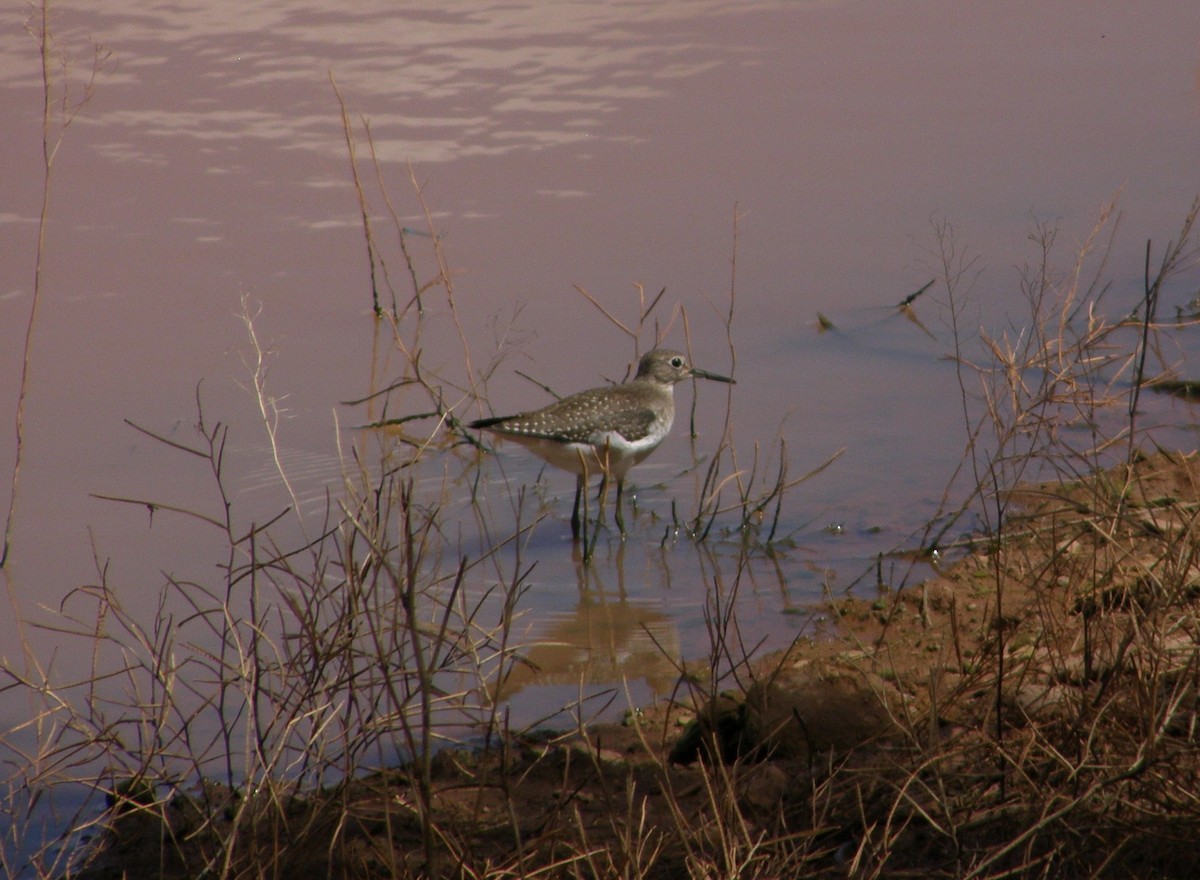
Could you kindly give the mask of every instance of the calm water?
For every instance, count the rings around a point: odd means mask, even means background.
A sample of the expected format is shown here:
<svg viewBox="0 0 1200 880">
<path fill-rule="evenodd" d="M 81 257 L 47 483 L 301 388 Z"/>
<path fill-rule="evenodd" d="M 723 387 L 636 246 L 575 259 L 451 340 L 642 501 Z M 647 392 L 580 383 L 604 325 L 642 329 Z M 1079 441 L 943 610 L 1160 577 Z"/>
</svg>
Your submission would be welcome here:
<svg viewBox="0 0 1200 880">
<path fill-rule="evenodd" d="M 879 553 L 903 544 L 935 510 L 965 442 L 944 311 L 935 291 L 916 303 L 928 333 L 886 309 L 937 275 L 935 224 L 948 221 L 974 260 L 967 325 L 997 327 L 1020 318 L 1017 268 L 1040 256 L 1028 237 L 1040 222 L 1060 229 L 1055 264 L 1065 272 L 1105 203 L 1119 193 L 1120 224 L 1108 265 L 1116 308 L 1129 308 L 1140 289 L 1145 240 L 1168 241 L 1200 188 L 1200 7 L 1192 1 L 1039 3 L 467 3 L 271 3 L 184 2 L 141 6 L 96 0 L 55 5 L 51 24 L 73 102 L 101 45 L 94 93 L 66 131 L 54 169 L 43 298 L 33 343 L 26 444 L 8 589 L 16 610 L 0 626 L 5 656 L 20 655 L 13 617 L 52 622 L 69 591 L 96 580 L 98 564 L 127 603 L 150 608 L 166 574 L 213 582 L 222 546 L 201 528 L 91 497 L 101 493 L 209 509 L 217 500 L 201 468 L 126 426 L 127 419 L 181 443 L 193 443 L 198 383 L 207 420 L 230 426 L 226 472 L 243 527 L 286 504 L 251 394 L 250 347 L 239 313 L 248 297 L 270 357 L 269 390 L 281 398 L 280 453 L 305 511 L 320 510 L 326 488 L 339 491 L 338 432 L 351 444 L 365 409 L 344 405 L 387 382 L 373 375 L 369 272 L 332 74 L 350 111 L 364 159 L 367 119 L 387 191 L 404 225 L 426 228 L 406 164 L 420 181 L 452 267 L 461 339 L 443 298 L 430 304 L 423 356 L 430 367 L 464 382 L 463 338 L 476 365 L 489 363 L 500 339 L 511 351 L 487 385 L 492 406 L 504 413 L 548 400 L 518 369 L 564 393 L 622 376 L 634 345 L 574 288 L 579 285 L 623 321 L 636 322 L 640 295 L 668 289 L 654 318 L 685 309 L 696 363 L 718 373 L 732 368 L 722 317 L 729 309 L 735 209 L 739 213 L 732 335 L 738 383 L 730 401 L 742 463 L 784 439 L 795 476 L 846 450 L 837 463 L 787 496 L 784 525 L 796 548 L 750 568 L 737 593 L 741 626 L 775 646 L 799 633 L 823 590 L 850 587 Z M 606 539 L 591 570 L 572 563 L 566 529 L 573 479 L 541 470 L 510 447 L 484 463 L 484 485 L 499 518 L 512 517 L 509 492 L 533 484 L 550 511 L 525 550 L 535 560 L 522 635 L 561 646 L 540 657 L 548 674 L 514 699 L 527 718 L 578 695 L 580 679 L 610 686 L 628 677 L 637 700 L 665 692 L 674 681 L 654 642 L 685 658 L 703 651 L 705 596 L 734 579 L 736 541 L 666 541 L 648 518 L 693 503 L 696 482 L 686 430 L 676 433 L 636 474 L 643 525 L 623 547 Z M 0 413 L 12 420 L 31 295 L 41 179 L 39 58 L 20 3 L 0 11 L 0 144 L 7 168 L 0 181 Z M 712 453 L 726 407 L 724 387 L 699 386 L 699 453 Z M 59 636 L 32 631 L 31 649 L 70 676 L 90 661 Z M 388 230 L 387 207 L 367 161 L 367 193 L 380 230 Z M 1164 309 L 1188 301 L 1200 285 L 1195 274 L 1170 287 Z M 467 480 L 476 463 L 453 454 L 434 468 Z M 14 447 L 11 429 L 0 435 L 5 500 Z M 433 271 L 427 240 L 414 235 L 425 275 Z M 1162 420 L 1186 419 L 1173 403 L 1157 402 Z M 389 271 L 403 290 L 403 262 L 389 252 Z M 834 320 L 838 332 L 816 333 L 818 312 Z M 684 346 L 679 319 L 665 341 Z"/>
</svg>

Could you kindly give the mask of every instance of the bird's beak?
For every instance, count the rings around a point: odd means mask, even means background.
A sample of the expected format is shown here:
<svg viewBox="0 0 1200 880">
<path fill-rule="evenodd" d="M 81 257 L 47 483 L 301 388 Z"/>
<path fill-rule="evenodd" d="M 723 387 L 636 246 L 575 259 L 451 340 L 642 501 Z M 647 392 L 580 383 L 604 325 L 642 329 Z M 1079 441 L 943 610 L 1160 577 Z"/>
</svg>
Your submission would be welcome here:
<svg viewBox="0 0 1200 880">
<path fill-rule="evenodd" d="M 736 384 L 735 380 L 731 378 L 713 373 L 697 368 L 692 368 L 690 372 L 691 376 L 730 384 Z"/>
</svg>

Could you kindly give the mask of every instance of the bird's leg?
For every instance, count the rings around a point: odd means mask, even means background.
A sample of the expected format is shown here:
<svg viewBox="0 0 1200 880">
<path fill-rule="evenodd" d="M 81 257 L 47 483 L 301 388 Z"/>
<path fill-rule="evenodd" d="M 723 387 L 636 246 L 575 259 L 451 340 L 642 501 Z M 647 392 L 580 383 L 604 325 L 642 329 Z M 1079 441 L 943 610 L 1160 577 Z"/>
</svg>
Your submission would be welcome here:
<svg viewBox="0 0 1200 880">
<path fill-rule="evenodd" d="M 615 513 L 615 520 L 620 534 L 623 538 L 626 534 L 622 511 L 622 504 L 623 486 L 624 480 L 619 478 L 617 481 Z"/>
<path fill-rule="evenodd" d="M 573 511 L 571 520 L 572 536 L 575 541 L 579 540 L 581 523 L 580 516 L 580 510 L 585 488 L 585 476 L 581 474 L 577 476 L 577 484 L 574 498 Z"/>
<path fill-rule="evenodd" d="M 597 523 L 603 523 L 604 517 L 604 507 L 607 493 L 609 478 L 607 469 L 602 471 L 602 476 L 599 488 L 598 500 Z"/>
<path fill-rule="evenodd" d="M 571 522 L 573 540 L 577 542 L 582 533 L 580 528 L 586 528 L 587 510 L 586 488 L 589 477 L 589 471 L 588 462 L 582 450 L 579 454 L 579 463 L 580 467 L 578 475 Z"/>
</svg>

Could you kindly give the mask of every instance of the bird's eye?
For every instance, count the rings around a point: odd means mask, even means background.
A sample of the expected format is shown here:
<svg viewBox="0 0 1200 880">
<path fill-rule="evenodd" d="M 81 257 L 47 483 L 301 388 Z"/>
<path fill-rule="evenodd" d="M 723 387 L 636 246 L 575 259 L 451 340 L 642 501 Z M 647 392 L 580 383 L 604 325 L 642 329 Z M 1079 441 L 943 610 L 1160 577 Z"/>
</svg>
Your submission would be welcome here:
<svg viewBox="0 0 1200 880">
<path fill-rule="evenodd" d="M 678 356 L 671 359 L 670 364 L 675 368 L 679 368 L 683 367 L 684 363 L 684 359 Z"/>
</svg>

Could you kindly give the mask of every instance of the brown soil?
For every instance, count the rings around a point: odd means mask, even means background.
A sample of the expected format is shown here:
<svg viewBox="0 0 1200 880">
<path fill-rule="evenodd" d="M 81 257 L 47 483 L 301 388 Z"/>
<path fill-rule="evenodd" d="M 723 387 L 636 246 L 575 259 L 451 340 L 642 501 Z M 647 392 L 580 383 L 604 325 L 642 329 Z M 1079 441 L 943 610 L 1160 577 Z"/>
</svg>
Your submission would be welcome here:
<svg viewBox="0 0 1200 880">
<path fill-rule="evenodd" d="M 654 707 L 618 725 L 512 743 L 504 753 L 442 752 L 433 765 L 433 808 L 423 811 L 413 777 L 399 770 L 284 804 L 270 826 L 243 831 L 230 861 L 236 874 L 296 877 L 387 877 L 439 872 L 449 876 L 649 876 L 1194 876 L 1200 866 L 1200 751 L 1197 740 L 1200 623 L 1192 601 L 1200 582 L 1194 541 L 1200 468 L 1197 457 L 1160 455 L 1071 484 L 1029 488 L 1006 499 L 1012 510 L 1001 538 L 970 552 L 939 578 L 908 590 L 842 601 L 829 609 L 842 625 L 838 637 L 804 642 L 754 665 L 754 685 L 701 706 Z M 117 819 L 114 837 L 89 877 L 192 876 L 232 829 L 202 820 L 199 800 L 178 799 L 169 808 L 167 822 L 132 811 Z M 431 838 L 417 817 L 435 816 Z M 209 791 L 210 806 L 224 795 Z"/>
</svg>

